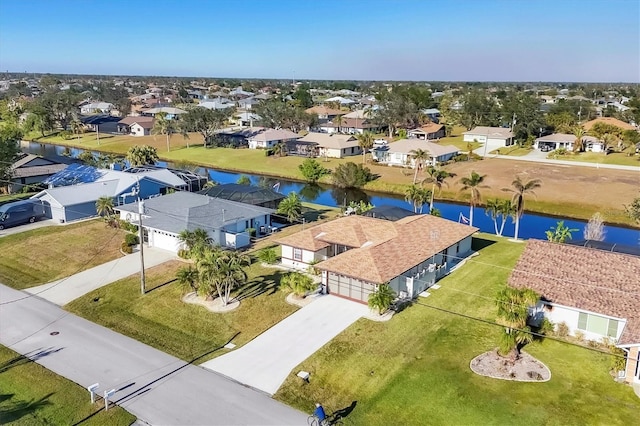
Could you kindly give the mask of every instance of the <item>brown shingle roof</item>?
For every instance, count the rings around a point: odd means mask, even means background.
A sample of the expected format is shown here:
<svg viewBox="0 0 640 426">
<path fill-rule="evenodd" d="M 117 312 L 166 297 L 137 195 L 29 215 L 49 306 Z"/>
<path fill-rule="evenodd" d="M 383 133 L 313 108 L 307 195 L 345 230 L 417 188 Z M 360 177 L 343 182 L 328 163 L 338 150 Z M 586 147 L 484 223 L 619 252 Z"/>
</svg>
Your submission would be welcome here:
<svg viewBox="0 0 640 426">
<path fill-rule="evenodd" d="M 441 130 L 444 126 L 441 124 L 432 123 L 428 123 L 418 128 L 410 130 L 409 133 L 423 133 L 428 134 L 435 133 Z"/>
<path fill-rule="evenodd" d="M 307 109 L 304 111 L 308 114 L 328 116 L 342 115 L 347 113 L 347 111 L 341 111 L 343 110 L 329 108 L 323 105 L 317 105 Z"/>
<path fill-rule="evenodd" d="M 583 126 L 586 131 L 588 131 L 597 123 L 603 123 L 618 127 L 624 130 L 636 130 L 636 128 L 630 124 L 620 120 L 613 117 L 600 117 L 593 120 L 586 122 Z"/>
<path fill-rule="evenodd" d="M 626 326 L 619 340 L 619 344 L 640 344 L 640 258 L 624 254 L 612 253 L 594 249 L 535 240 L 529 240 L 509 279 L 509 285 L 518 288 L 531 288 L 553 303 L 626 319 Z"/>
<path fill-rule="evenodd" d="M 154 119 L 153 117 L 135 116 L 127 116 L 118 122 L 118 124 L 123 124 L 129 126 L 130 126 L 135 123 L 137 123 L 142 126 L 144 122 L 145 123 L 151 123 L 151 125 L 153 125 Z"/>
<path fill-rule="evenodd" d="M 382 283 L 392 279 L 452 245 L 476 232 L 477 228 L 429 215 L 408 216 L 395 222 L 361 216 L 350 216 L 338 219 L 281 239 L 278 243 L 315 251 L 327 245 L 314 248 L 310 245 L 305 247 L 300 244 L 316 241 L 346 245 L 354 248 L 315 265 L 321 269 L 375 283 Z"/>
</svg>

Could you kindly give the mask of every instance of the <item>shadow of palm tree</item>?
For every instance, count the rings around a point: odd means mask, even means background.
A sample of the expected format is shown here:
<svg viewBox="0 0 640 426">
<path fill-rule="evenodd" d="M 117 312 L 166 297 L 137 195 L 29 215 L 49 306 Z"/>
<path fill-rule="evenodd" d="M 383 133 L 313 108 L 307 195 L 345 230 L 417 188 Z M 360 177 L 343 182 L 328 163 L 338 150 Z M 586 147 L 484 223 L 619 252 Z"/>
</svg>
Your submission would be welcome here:
<svg viewBox="0 0 640 426">
<path fill-rule="evenodd" d="M 237 293 L 236 299 L 239 300 L 256 297 L 265 294 L 271 295 L 276 293 L 280 286 L 280 280 L 283 274 L 283 271 L 277 270 L 270 274 L 257 277 L 250 281 L 239 289 Z"/>
<path fill-rule="evenodd" d="M 14 395 L 10 394 L 6 394 L 0 395 L 1 402 L 0 403 L 0 424 L 5 424 L 17 421 L 36 412 L 46 406 L 52 404 L 48 400 L 54 393 L 50 393 L 39 399 L 28 401 L 18 400 L 12 401 Z"/>
<path fill-rule="evenodd" d="M 37 349 L 33 351 L 29 352 L 24 355 L 20 355 L 13 358 L 1 364 L 0 365 L 0 373 L 7 371 L 12 368 L 32 362 L 36 361 L 41 358 L 60 351 L 65 348 L 59 348 L 55 349 L 52 347 L 44 349 Z"/>
</svg>

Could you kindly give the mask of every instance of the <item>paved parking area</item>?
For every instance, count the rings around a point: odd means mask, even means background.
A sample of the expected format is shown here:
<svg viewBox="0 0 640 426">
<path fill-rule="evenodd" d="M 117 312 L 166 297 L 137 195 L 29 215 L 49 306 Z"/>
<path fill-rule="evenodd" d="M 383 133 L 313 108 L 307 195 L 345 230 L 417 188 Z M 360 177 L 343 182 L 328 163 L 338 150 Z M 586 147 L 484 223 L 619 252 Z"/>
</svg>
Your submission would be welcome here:
<svg viewBox="0 0 640 426">
<path fill-rule="evenodd" d="M 0 230 L 0 237 L 19 233 L 34 229 L 40 228 L 48 226 L 52 226 L 59 225 L 59 223 L 54 221 L 51 219 L 45 219 L 32 223 L 28 223 L 21 225 L 16 226 L 7 228 Z"/>
<path fill-rule="evenodd" d="M 285 319 L 242 347 L 205 363 L 200 366 L 220 373 L 241 383 L 273 395 L 295 367 L 360 318 L 369 312 L 368 306 L 333 296 L 322 296 Z"/>
</svg>

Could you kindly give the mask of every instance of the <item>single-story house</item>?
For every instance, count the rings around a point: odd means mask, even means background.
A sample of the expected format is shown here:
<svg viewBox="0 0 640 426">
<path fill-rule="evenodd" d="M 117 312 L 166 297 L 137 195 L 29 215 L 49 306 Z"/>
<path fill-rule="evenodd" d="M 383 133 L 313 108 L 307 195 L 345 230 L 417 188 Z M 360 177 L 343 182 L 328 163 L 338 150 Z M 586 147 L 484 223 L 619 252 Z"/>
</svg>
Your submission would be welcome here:
<svg viewBox="0 0 640 426">
<path fill-rule="evenodd" d="M 326 103 L 338 102 L 340 105 L 350 105 L 355 103 L 355 101 L 351 99 L 342 97 L 343 96 L 334 96 L 323 101 Z"/>
<path fill-rule="evenodd" d="M 106 102 L 93 102 L 80 106 L 80 113 L 88 115 L 95 114 L 110 114 L 113 109 L 115 108 L 113 104 Z"/>
<path fill-rule="evenodd" d="M 435 281 L 448 273 L 452 265 L 457 263 L 471 252 L 471 235 L 478 229 L 430 215 L 420 215 L 410 216 L 394 221 L 356 215 L 351 215 L 321 224 L 276 240 L 282 247 L 282 265 L 297 269 L 306 269 L 311 265 L 322 271 L 322 284 L 329 293 L 367 304 L 369 296 L 380 284 L 387 283 L 400 298 L 414 298 L 433 285 Z"/>
<path fill-rule="evenodd" d="M 231 120 L 233 124 L 243 127 L 253 127 L 253 122 L 258 122 L 263 118 L 257 114 L 249 112 L 242 112 L 235 115 L 233 120 Z"/>
<path fill-rule="evenodd" d="M 129 116 L 124 118 L 118 122 L 118 132 L 123 133 L 129 134 L 135 136 L 141 136 L 150 135 L 155 121 L 154 117 L 133 116 Z"/>
<path fill-rule="evenodd" d="M 514 133 L 508 128 L 479 126 L 471 130 L 463 133 L 463 142 L 472 142 L 476 141 L 484 145 L 484 149 L 483 151 L 485 155 L 490 152 L 499 148 L 512 145 L 514 144 Z"/>
<path fill-rule="evenodd" d="M 286 197 L 282 194 L 271 189 L 257 186 L 244 185 L 233 183 L 212 186 L 197 193 L 207 195 L 211 197 L 234 201 L 267 208 L 276 209 L 281 201 Z"/>
<path fill-rule="evenodd" d="M 49 177 L 65 169 L 68 165 L 52 159 L 25 153 L 20 153 L 16 159 L 10 167 L 10 171 L 11 175 L 10 179 L 11 183 L 7 184 L 10 193 L 21 192 L 25 185 L 37 184 L 42 182 Z M 3 181 L 0 186 L 6 186 Z"/>
<path fill-rule="evenodd" d="M 245 98 L 247 99 L 242 99 L 237 102 L 239 108 L 246 110 L 248 110 L 252 109 L 252 106 L 260 103 L 260 101 L 254 98 Z"/>
<path fill-rule="evenodd" d="M 443 145 L 419 139 L 414 138 L 412 139 L 402 139 L 391 143 L 385 146 L 374 149 L 372 153 L 374 160 L 390 166 L 406 166 L 415 167 L 415 161 L 412 155 L 412 151 L 423 150 L 429 152 L 429 159 L 428 164 L 433 165 L 447 161 L 458 155 L 459 151 L 457 147 L 450 145 Z"/>
<path fill-rule="evenodd" d="M 139 198 L 146 198 L 167 193 L 170 190 L 184 190 L 188 187 L 183 180 L 168 170 L 164 169 L 140 173 L 130 173 L 122 171 L 99 169 L 88 166 L 73 164 L 42 182 L 50 186 L 32 197 L 40 199 L 47 207 L 45 212 L 47 217 L 62 222 L 66 222 L 97 216 L 96 202 L 99 198 L 107 196 L 113 199 L 114 206 L 133 201 L 138 195 L 134 195 L 134 190 L 138 189 Z"/>
<path fill-rule="evenodd" d="M 330 133 L 310 132 L 298 141 L 314 144 L 317 148 L 319 157 L 341 158 L 349 156 L 362 154 L 362 150 L 356 137 L 352 135 L 346 135 L 335 133 Z"/>
<path fill-rule="evenodd" d="M 576 137 L 571 134 L 554 133 L 554 134 L 543 136 L 536 139 L 534 143 L 534 148 L 543 151 L 551 151 L 562 148 L 570 151 L 573 150 Z M 604 148 L 603 142 L 592 136 L 583 136 L 582 139 L 585 151 L 603 152 Z"/>
<path fill-rule="evenodd" d="M 158 107 L 142 110 L 140 111 L 141 115 L 148 117 L 154 117 L 158 114 L 162 113 L 166 114 L 166 119 L 172 119 L 177 117 L 188 112 L 180 108 L 161 106 L 163 107 Z"/>
<path fill-rule="evenodd" d="M 382 131 L 383 127 L 379 125 L 371 123 L 367 118 L 344 118 L 344 117 L 339 120 L 335 119 L 321 124 L 318 126 L 321 132 L 328 133 L 361 134 L 365 132 L 378 133 Z"/>
<path fill-rule="evenodd" d="M 327 107 L 323 105 L 318 105 L 307 109 L 304 111 L 308 114 L 317 116 L 321 120 L 330 120 L 334 119 L 337 115 L 343 115 L 347 112 L 338 109 L 334 109 Z"/>
<path fill-rule="evenodd" d="M 217 98 L 213 99 L 206 99 L 201 101 L 197 106 L 202 107 L 209 109 L 214 109 L 218 110 L 219 109 L 234 108 L 236 107 L 235 103 L 228 99 L 224 98 Z"/>
<path fill-rule="evenodd" d="M 531 239 L 528 242 L 509 279 L 509 285 L 516 288 L 530 288 L 540 294 L 542 300 L 530 310 L 535 321 L 545 317 L 556 325 L 565 323 L 571 335 L 581 335 L 587 340 L 612 342 L 625 351 L 628 357 L 623 380 L 632 383 L 640 383 L 640 278 L 640 257 L 590 248 Z"/>
<path fill-rule="evenodd" d="M 424 125 L 419 128 L 413 129 L 406 133 L 411 137 L 426 140 L 435 139 L 439 139 L 445 136 L 445 126 L 441 124 L 433 123 L 429 123 Z"/>
<path fill-rule="evenodd" d="M 281 142 L 285 142 L 294 141 L 300 138 L 298 134 L 286 129 L 276 129 L 266 128 L 252 134 L 247 138 L 249 149 L 269 149 Z"/>
<path fill-rule="evenodd" d="M 142 217 L 142 225 L 146 232 L 148 246 L 176 252 L 184 248 L 178 237 L 181 232 L 186 230 L 193 231 L 199 228 L 206 231 L 214 244 L 227 248 L 241 248 L 250 245 L 250 228 L 260 229 L 260 226 L 271 225 L 271 219 L 272 209 L 211 197 L 205 195 L 179 191 L 159 197 L 154 197 L 144 201 L 144 213 Z M 114 207 L 122 219 L 137 225 L 139 218 L 139 207 L 137 202 Z"/>
</svg>

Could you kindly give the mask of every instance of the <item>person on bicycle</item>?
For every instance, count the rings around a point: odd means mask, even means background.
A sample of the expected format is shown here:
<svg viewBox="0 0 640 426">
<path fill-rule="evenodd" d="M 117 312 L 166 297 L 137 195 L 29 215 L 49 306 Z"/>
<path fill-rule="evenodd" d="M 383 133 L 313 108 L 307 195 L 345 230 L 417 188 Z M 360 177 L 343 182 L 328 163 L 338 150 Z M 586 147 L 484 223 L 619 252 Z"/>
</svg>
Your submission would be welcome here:
<svg viewBox="0 0 640 426">
<path fill-rule="evenodd" d="M 316 407 L 314 411 L 314 416 L 317 417 L 319 424 L 324 424 L 325 421 L 327 417 L 323 407 L 320 403 L 316 403 Z"/>
</svg>

